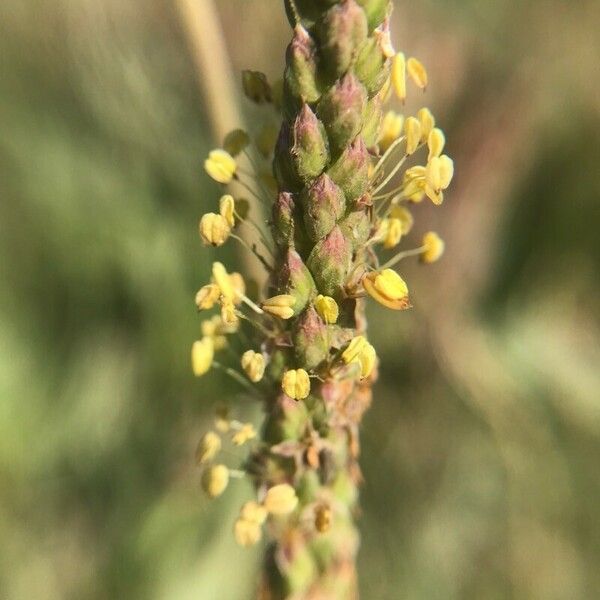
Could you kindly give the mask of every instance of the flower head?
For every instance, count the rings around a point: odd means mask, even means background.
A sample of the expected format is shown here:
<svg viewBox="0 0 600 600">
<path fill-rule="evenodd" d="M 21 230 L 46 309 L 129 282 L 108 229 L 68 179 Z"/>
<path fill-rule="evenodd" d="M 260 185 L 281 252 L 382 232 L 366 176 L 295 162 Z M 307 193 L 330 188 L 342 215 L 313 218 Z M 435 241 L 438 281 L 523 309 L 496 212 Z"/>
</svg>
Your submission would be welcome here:
<svg viewBox="0 0 600 600">
<path fill-rule="evenodd" d="M 381 304 L 389 308 L 396 310 L 402 310 L 410 307 L 408 296 L 408 289 L 406 283 L 396 272 L 391 269 L 385 269 L 380 272 L 373 272 L 366 275 L 363 279 L 363 285 L 368 294 Z"/>
<path fill-rule="evenodd" d="M 292 369 L 285 372 L 282 382 L 282 389 L 285 394 L 291 398 L 297 400 L 301 400 L 307 397 L 310 392 L 310 380 L 307 372 L 303 369 Z"/>
<path fill-rule="evenodd" d="M 225 184 L 229 183 L 233 178 L 236 172 L 237 166 L 235 159 L 226 151 L 222 149 L 215 149 L 210 152 L 208 157 L 204 163 L 204 167 L 209 176 L 217 182 Z"/>
</svg>

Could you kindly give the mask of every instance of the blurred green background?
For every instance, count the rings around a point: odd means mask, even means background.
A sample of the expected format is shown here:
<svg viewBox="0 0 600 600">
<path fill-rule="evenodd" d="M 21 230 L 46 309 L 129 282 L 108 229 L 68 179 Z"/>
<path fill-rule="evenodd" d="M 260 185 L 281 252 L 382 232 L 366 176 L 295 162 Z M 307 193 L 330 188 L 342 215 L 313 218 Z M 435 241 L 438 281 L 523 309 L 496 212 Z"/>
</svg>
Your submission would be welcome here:
<svg viewBox="0 0 600 600">
<path fill-rule="evenodd" d="M 250 490 L 239 482 L 220 500 L 211 504 L 203 497 L 192 458 L 196 441 L 208 426 L 217 400 L 239 391 L 216 373 L 196 381 L 189 371 L 189 347 L 200 329 L 192 298 L 216 256 L 235 262 L 231 247 L 217 254 L 203 248 L 197 236 L 197 217 L 214 207 L 219 191 L 202 172 L 202 157 L 216 144 L 198 71 L 177 4 L 168 0 L 5 0 L 0 6 L 0 597 L 8 599 L 252 599 L 260 550 L 236 548 L 231 533 L 234 516 Z M 597 1 L 427 0 L 394 3 L 394 45 L 427 64 L 431 83 L 425 99 L 414 93 L 407 111 L 429 104 L 445 131 L 458 174 L 442 208 L 418 205 L 413 239 L 434 228 L 447 240 L 447 255 L 435 266 L 402 265 L 416 308 L 398 315 L 372 306 L 370 334 L 383 360 L 375 401 L 364 423 L 360 577 L 364 599 L 591 599 L 600 590 L 600 325 L 599 321 L 600 201 L 600 5 Z M 216 4 L 234 69 L 256 68 L 278 78 L 289 31 L 279 0 L 218 0 Z"/>
</svg>

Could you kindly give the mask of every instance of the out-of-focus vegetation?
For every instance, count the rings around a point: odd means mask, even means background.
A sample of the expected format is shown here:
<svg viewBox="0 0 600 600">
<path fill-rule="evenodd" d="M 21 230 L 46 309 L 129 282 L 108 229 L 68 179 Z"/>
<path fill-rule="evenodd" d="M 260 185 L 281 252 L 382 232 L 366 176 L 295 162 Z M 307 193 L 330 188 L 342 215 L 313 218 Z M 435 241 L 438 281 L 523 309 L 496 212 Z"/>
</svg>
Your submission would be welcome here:
<svg viewBox="0 0 600 600">
<path fill-rule="evenodd" d="M 248 490 L 241 482 L 214 504 L 202 497 L 193 463 L 194 443 L 207 426 L 217 399 L 238 391 L 216 373 L 195 381 L 189 370 L 189 346 L 199 331 L 192 298 L 214 257 L 197 239 L 196 220 L 219 195 L 201 171 L 201 160 L 213 143 L 194 66 L 174 3 L 163 0 L 147 4 L 138 0 L 5 0 L 0 7 L 0 595 L 10 600 L 83 598 L 251 599 L 259 550 L 236 549 L 230 532 L 235 512 Z M 428 103 L 446 131 L 458 176 L 441 210 L 419 205 L 415 238 L 433 227 L 447 240 L 447 256 L 436 266 L 402 265 L 416 308 L 400 315 L 372 309 L 370 335 L 381 354 L 381 378 L 363 432 L 363 494 L 361 582 L 364 599 L 594 598 L 600 588 L 600 391 L 599 304 L 600 96 L 600 6 L 597 2 L 431 1 L 395 4 L 395 45 L 421 58 L 429 68 L 431 85 L 425 98 L 412 96 L 407 111 Z M 273 0 L 219 0 L 218 6 L 235 68 L 258 68 L 277 78 L 289 32 L 280 3 Z"/>
</svg>

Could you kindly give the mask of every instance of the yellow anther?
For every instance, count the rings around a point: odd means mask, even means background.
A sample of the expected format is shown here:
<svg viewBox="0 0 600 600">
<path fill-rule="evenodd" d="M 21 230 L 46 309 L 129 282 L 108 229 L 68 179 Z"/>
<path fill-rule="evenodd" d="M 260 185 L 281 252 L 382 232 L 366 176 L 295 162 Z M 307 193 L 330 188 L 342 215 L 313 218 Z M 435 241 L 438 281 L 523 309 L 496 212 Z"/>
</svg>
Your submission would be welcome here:
<svg viewBox="0 0 600 600">
<path fill-rule="evenodd" d="M 241 304 L 242 300 L 242 296 L 244 296 L 246 292 L 246 288 L 245 281 L 242 275 L 237 272 L 232 272 L 229 276 L 234 292 L 234 296 L 233 301 L 235 305 Z"/>
<path fill-rule="evenodd" d="M 192 369 L 195 376 L 202 376 L 209 370 L 212 364 L 214 356 L 214 345 L 213 340 L 209 337 L 204 337 L 203 339 L 195 342 L 192 346 L 191 356 L 192 364 Z"/>
<path fill-rule="evenodd" d="M 307 372 L 303 369 L 293 369 L 285 372 L 283 377 L 281 386 L 284 393 L 291 398 L 297 400 L 301 400 L 307 397 L 310 392 L 310 380 Z"/>
<path fill-rule="evenodd" d="M 214 498 L 219 496 L 226 490 L 229 480 L 229 469 L 224 465 L 219 464 L 209 467 L 203 472 L 201 481 L 203 489 L 209 497 Z"/>
<path fill-rule="evenodd" d="M 227 194 L 220 197 L 220 207 L 219 211 L 220 215 L 224 218 L 230 227 L 233 228 L 235 224 L 235 215 L 234 217 L 235 204 L 233 196 Z"/>
<path fill-rule="evenodd" d="M 205 160 L 204 165 L 206 171 L 211 178 L 220 183 L 227 184 L 232 180 L 236 172 L 237 167 L 235 159 L 226 151 L 222 149 L 215 149 L 210 152 L 208 158 Z"/>
<path fill-rule="evenodd" d="M 408 59 L 406 65 L 406 69 L 408 74 L 418 88 L 425 89 L 428 83 L 428 78 L 426 70 L 424 66 L 418 59 L 412 57 Z"/>
<path fill-rule="evenodd" d="M 219 262 L 214 262 L 212 268 L 212 274 L 214 283 L 219 287 L 221 295 L 225 298 L 234 301 L 236 298 L 236 292 L 232 281 L 223 264 Z"/>
<path fill-rule="evenodd" d="M 228 326 L 237 326 L 239 323 L 239 317 L 236 311 L 235 306 L 233 302 L 227 298 L 223 297 L 222 301 L 221 310 L 221 318 L 224 324 Z"/>
<path fill-rule="evenodd" d="M 382 121 L 380 137 L 378 143 L 381 151 L 385 152 L 389 147 L 402 133 L 404 122 L 404 116 L 394 111 L 388 111 L 384 116 Z"/>
<path fill-rule="evenodd" d="M 432 113 L 428 108 L 424 107 L 419 110 L 417 114 L 417 117 L 421 125 L 421 141 L 426 142 L 430 133 L 435 126 L 435 119 Z"/>
<path fill-rule="evenodd" d="M 403 206 L 399 205 L 392 205 L 390 212 L 390 218 L 399 219 L 402 225 L 402 234 L 404 235 L 408 234 L 411 230 L 413 226 L 414 221 L 412 213 L 408 209 Z"/>
<path fill-rule="evenodd" d="M 428 161 L 429 161 L 434 157 L 439 157 L 444 149 L 445 143 L 445 136 L 442 130 L 438 128 L 433 128 L 428 135 L 427 141 L 429 150 Z"/>
<path fill-rule="evenodd" d="M 213 213 L 205 213 L 202 217 L 199 223 L 199 233 L 205 243 L 214 246 L 221 246 L 229 237 L 231 229 L 227 221 L 222 215 Z"/>
<path fill-rule="evenodd" d="M 234 527 L 234 536 L 236 543 L 243 547 L 249 547 L 258 543 L 262 537 L 262 530 L 259 524 L 255 522 L 240 518 L 236 520 Z"/>
<path fill-rule="evenodd" d="M 414 117 L 408 117 L 405 122 L 406 148 L 406 155 L 412 155 L 418 147 L 421 140 L 421 123 Z"/>
<path fill-rule="evenodd" d="M 272 486 L 267 492 L 263 504 L 268 513 L 275 515 L 283 515 L 288 514 L 296 508 L 298 501 L 295 490 L 291 485 L 285 483 Z"/>
<path fill-rule="evenodd" d="M 337 302 L 331 297 L 322 295 L 318 295 L 315 300 L 315 307 L 318 313 L 327 324 L 332 324 L 336 323 L 339 315 L 339 308 Z"/>
<path fill-rule="evenodd" d="M 383 271 L 370 273 L 363 278 L 363 285 L 368 294 L 378 302 L 387 307 L 396 310 L 402 310 L 410 307 L 410 303 L 408 297 L 408 289 L 406 283 L 396 272 L 391 269 L 384 269 Z"/>
<path fill-rule="evenodd" d="M 207 310 L 213 307 L 219 299 L 220 293 L 219 287 L 215 284 L 209 284 L 202 287 L 197 293 L 195 298 L 195 302 L 199 310 Z"/>
<path fill-rule="evenodd" d="M 240 429 L 234 433 L 232 437 L 232 441 L 234 445 L 239 446 L 256 437 L 257 433 L 254 427 L 251 423 L 247 423 L 242 425 Z"/>
<path fill-rule="evenodd" d="M 283 294 L 272 297 L 264 301 L 261 306 L 265 312 L 283 319 L 290 319 L 294 314 L 293 306 L 297 303 L 295 297 L 287 294 Z"/>
<path fill-rule="evenodd" d="M 358 358 L 359 363 L 361 368 L 361 378 L 365 378 L 369 376 L 372 372 L 377 360 L 376 352 L 374 348 L 371 344 L 367 343 L 360 354 Z"/>
<path fill-rule="evenodd" d="M 262 505 L 254 501 L 247 501 L 242 507 L 240 513 L 240 518 L 249 521 L 262 525 L 265 521 L 267 517 L 267 512 L 266 508 Z"/>
<path fill-rule="evenodd" d="M 201 465 L 212 460 L 217 455 L 221 448 L 221 439 L 219 435 L 212 431 L 208 431 L 201 439 L 198 444 L 195 457 L 197 464 Z"/>
<path fill-rule="evenodd" d="M 403 235 L 403 224 L 399 219 L 393 218 L 385 219 L 386 224 L 385 233 L 383 237 L 383 245 L 385 249 L 391 249 L 398 245 Z"/>
<path fill-rule="evenodd" d="M 259 382 L 263 378 L 265 369 L 265 360 L 263 355 L 252 350 L 248 350 L 241 356 L 241 365 L 250 380 L 255 383 Z"/>
<path fill-rule="evenodd" d="M 405 55 L 401 52 L 397 52 L 392 61 L 391 74 L 391 81 L 396 94 L 399 99 L 404 102 L 406 98 L 406 64 Z"/>
<path fill-rule="evenodd" d="M 429 264 L 437 261 L 443 255 L 445 247 L 444 241 L 434 232 L 428 232 L 423 236 L 422 244 L 425 248 L 421 255 L 422 262 Z"/>
<path fill-rule="evenodd" d="M 353 362 L 358 360 L 358 358 L 368 343 L 365 337 L 361 335 L 357 335 L 352 339 L 347 347 L 342 354 L 342 359 L 344 363 L 349 364 Z"/>
</svg>

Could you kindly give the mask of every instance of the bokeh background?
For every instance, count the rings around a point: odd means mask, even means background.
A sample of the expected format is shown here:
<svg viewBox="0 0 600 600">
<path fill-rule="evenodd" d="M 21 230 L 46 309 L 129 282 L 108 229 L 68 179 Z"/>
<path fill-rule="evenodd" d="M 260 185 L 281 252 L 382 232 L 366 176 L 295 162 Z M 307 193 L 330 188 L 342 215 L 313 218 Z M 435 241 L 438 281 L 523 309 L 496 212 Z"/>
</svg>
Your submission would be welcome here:
<svg viewBox="0 0 600 600">
<path fill-rule="evenodd" d="M 224 97 L 207 106 L 206 81 L 181 4 L 170 0 L 3 0 L 0 9 L 0 595 L 8 600 L 101 599 L 252 599 L 260 550 L 236 548 L 231 533 L 235 513 L 250 489 L 239 481 L 219 502 L 209 503 L 201 493 L 192 454 L 219 398 L 236 398 L 239 389 L 216 373 L 196 381 L 189 371 L 189 347 L 200 329 L 192 298 L 217 254 L 202 247 L 197 235 L 197 217 L 214 207 L 220 191 L 202 172 L 202 158 L 217 143 L 215 116 L 235 114 L 235 99 Z M 382 357 L 381 377 L 363 431 L 361 590 L 364 599 L 592 599 L 600 588 L 600 349 L 599 345 L 600 255 L 600 4 L 594 0 L 426 0 L 394 3 L 394 45 L 427 64 L 431 83 L 425 98 L 413 92 L 406 111 L 428 104 L 445 130 L 458 174 L 442 208 L 419 205 L 413 239 L 434 228 L 447 240 L 447 254 L 428 269 L 411 262 L 401 267 L 413 293 L 414 310 L 397 315 L 372 306 L 370 334 Z M 279 0 L 216 0 L 220 29 L 209 32 L 226 43 L 234 72 L 252 67 L 278 78 L 289 31 Z M 244 398 L 233 401 L 243 415 L 259 420 Z M 254 131 L 258 113 L 238 100 Z M 217 255 L 234 265 L 238 257 L 230 246 Z"/>
</svg>

